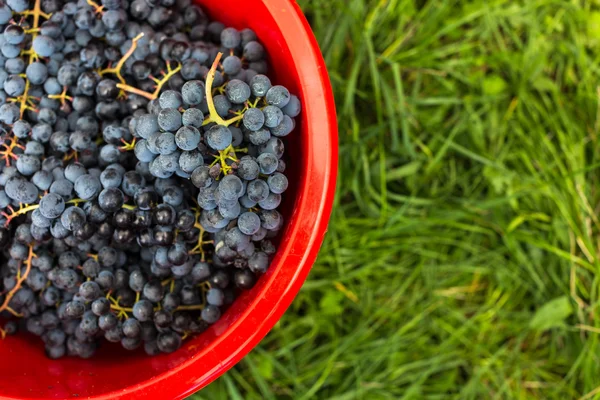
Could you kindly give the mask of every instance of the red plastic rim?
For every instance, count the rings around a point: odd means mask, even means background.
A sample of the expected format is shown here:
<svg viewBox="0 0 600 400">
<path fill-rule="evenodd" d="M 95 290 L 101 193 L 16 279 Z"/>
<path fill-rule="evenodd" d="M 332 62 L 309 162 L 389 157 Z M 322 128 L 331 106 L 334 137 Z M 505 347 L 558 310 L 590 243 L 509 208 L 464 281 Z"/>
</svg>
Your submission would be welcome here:
<svg viewBox="0 0 600 400">
<path fill-rule="evenodd" d="M 133 399 L 140 398 L 179 399 L 189 395 L 213 381 L 245 356 L 271 329 L 289 306 L 305 280 L 315 260 L 326 231 L 334 197 L 337 168 L 337 126 L 334 101 L 325 64 L 309 25 L 296 3 L 291 0 L 200 0 L 200 4 L 214 18 L 240 29 L 248 27 L 254 30 L 268 51 L 273 71 L 273 81 L 287 86 L 302 99 L 303 109 L 296 128 L 285 145 L 292 189 L 285 196 L 284 212 L 287 222 L 276 256 L 269 270 L 251 291 L 244 293 L 227 311 L 220 321 L 200 336 L 185 342 L 183 348 L 173 354 L 147 358 L 143 353 L 123 354 L 123 350 L 102 351 L 98 358 L 87 360 L 66 359 L 55 361 L 45 358 L 39 339 L 20 336 L 12 337 L 0 342 L 0 398 L 11 399 L 89 398 L 94 399 Z"/>
</svg>

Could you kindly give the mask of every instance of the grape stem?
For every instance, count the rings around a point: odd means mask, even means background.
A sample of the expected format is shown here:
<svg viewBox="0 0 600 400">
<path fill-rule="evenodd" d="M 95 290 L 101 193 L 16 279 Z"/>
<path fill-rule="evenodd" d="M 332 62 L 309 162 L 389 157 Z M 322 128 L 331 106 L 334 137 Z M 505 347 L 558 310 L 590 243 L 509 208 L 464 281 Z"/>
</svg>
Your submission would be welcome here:
<svg viewBox="0 0 600 400">
<path fill-rule="evenodd" d="M 127 142 L 125 139 L 121 138 L 121 142 L 123 143 L 123 146 L 120 146 L 119 149 L 122 152 L 129 151 L 133 151 L 135 147 L 137 139 L 134 137 L 131 142 Z"/>
<path fill-rule="evenodd" d="M 10 160 L 12 159 L 16 160 L 18 157 L 14 153 L 14 149 L 17 148 L 24 150 L 24 146 L 20 145 L 18 142 L 19 139 L 13 135 L 9 140 L 9 144 L 5 143 L 6 137 L 0 147 L 2 147 L 5 149 L 0 151 L 0 159 L 4 159 L 6 163 L 6 166 L 10 166 Z"/>
<path fill-rule="evenodd" d="M 128 50 L 118 62 L 114 67 L 111 67 L 101 70 L 98 72 L 100 76 L 103 76 L 104 74 L 111 73 L 116 75 L 122 84 L 126 84 L 125 80 L 121 74 L 121 70 L 123 66 L 129 57 L 133 54 L 137 47 L 137 43 L 144 35 L 143 31 L 136 36 L 136 37 L 132 39 L 132 43 L 130 48 Z M 91 0 L 88 0 L 89 4 Z"/>
<path fill-rule="evenodd" d="M 39 33 L 40 18 L 49 19 L 51 14 L 46 13 L 41 10 L 41 0 L 35 0 L 35 2 L 32 9 L 17 13 L 18 14 L 24 17 L 33 16 L 33 24 L 24 32 L 27 34 L 31 34 L 31 43 L 29 48 L 21 51 L 21 55 L 28 55 L 29 59 L 28 66 L 39 59 L 39 57 L 33 49 L 33 41 Z M 22 95 L 15 98 L 9 98 L 7 101 L 19 103 L 20 117 L 22 119 L 26 110 L 36 111 L 37 110 L 33 101 L 34 97 L 29 96 L 30 82 L 25 75 L 25 89 Z"/>
<path fill-rule="evenodd" d="M 69 161 L 69 160 L 73 159 L 76 161 L 78 161 L 78 152 L 75 150 L 70 150 L 68 153 L 67 152 L 63 158 L 64 161 Z"/>
<path fill-rule="evenodd" d="M 16 293 L 21 287 L 23 283 L 27 278 L 31 269 L 32 265 L 32 259 L 37 256 L 33 251 L 33 247 L 30 243 L 29 250 L 27 259 L 25 260 L 26 268 L 23 274 L 21 274 L 21 261 L 19 265 L 17 272 L 17 281 L 15 285 L 7 294 L 2 305 L 0 307 L 0 312 L 7 311 L 17 317 L 22 317 L 22 314 L 18 313 L 11 308 L 9 304 L 13 297 Z M 4 334 L 1 335 L 4 337 Z"/>
<path fill-rule="evenodd" d="M 167 71 L 162 71 L 162 79 L 154 78 L 155 83 L 156 83 L 154 92 L 150 93 L 144 91 L 126 84 L 124 83 L 120 83 L 115 86 L 121 90 L 144 97 L 150 100 L 153 100 L 157 98 L 164 85 L 166 84 L 171 77 L 178 73 L 181 69 L 181 64 L 177 62 L 177 66 L 174 68 L 171 67 L 171 63 L 167 61 Z"/>
<path fill-rule="evenodd" d="M 12 98 L 8 98 L 7 101 L 13 103 L 19 103 L 20 117 L 22 119 L 26 110 L 38 111 L 33 102 L 33 97 L 29 95 L 30 84 L 29 80 L 25 78 L 25 88 L 23 94 L 19 96 Z"/>
<path fill-rule="evenodd" d="M 48 95 L 48 98 L 59 100 L 60 100 L 61 104 L 64 107 L 66 105 L 66 101 L 73 101 L 73 97 L 67 95 L 67 90 L 68 90 L 67 86 L 64 86 L 62 91 L 61 94 L 52 95 Z"/>
<path fill-rule="evenodd" d="M 102 14 L 105 7 L 104 6 L 104 5 L 101 6 L 99 5 L 95 2 L 91 0 L 87 0 L 87 4 L 94 8 L 94 12 L 97 14 Z"/>
<path fill-rule="evenodd" d="M 20 204 L 18 210 L 14 210 L 14 209 L 11 205 L 7 206 L 11 213 L 9 214 L 5 212 L 1 212 L 0 215 L 4 216 L 7 220 L 5 223 L 5 227 L 7 227 L 14 218 L 20 215 L 26 214 L 27 212 L 32 211 L 38 208 L 39 208 L 39 204 L 30 205 L 28 204 L 22 205 L 24 204 Z"/>
<path fill-rule="evenodd" d="M 211 244 L 215 242 L 212 240 L 204 240 L 204 235 L 206 232 L 202 226 L 199 221 L 200 217 L 200 213 L 198 209 L 195 210 L 195 222 L 192 228 L 199 229 L 199 235 L 197 243 L 195 247 L 191 250 L 190 250 L 189 254 L 193 255 L 197 255 L 197 254 L 201 255 L 201 261 L 204 262 L 205 260 L 205 252 L 203 248 L 204 244 Z"/>
<path fill-rule="evenodd" d="M 217 124 L 223 126 L 229 126 L 243 119 L 243 113 L 237 116 L 228 120 L 225 120 L 217 113 L 212 94 L 212 86 L 214 82 L 216 71 L 219 65 L 221 59 L 224 53 L 219 52 L 216 57 L 213 63 L 211 68 L 208 73 L 206 78 L 205 93 L 208 107 L 209 111 L 209 121 Z"/>
</svg>

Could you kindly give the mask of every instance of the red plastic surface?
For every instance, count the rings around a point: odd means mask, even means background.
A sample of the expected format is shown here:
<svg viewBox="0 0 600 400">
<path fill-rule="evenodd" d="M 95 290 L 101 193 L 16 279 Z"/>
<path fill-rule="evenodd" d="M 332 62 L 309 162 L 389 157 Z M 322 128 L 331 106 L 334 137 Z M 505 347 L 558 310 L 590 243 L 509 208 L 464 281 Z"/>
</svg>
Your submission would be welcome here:
<svg viewBox="0 0 600 400">
<path fill-rule="evenodd" d="M 54 361 L 45 358 L 40 338 L 17 335 L 0 342 L 0 399 L 50 399 L 63 398 L 120 399 L 179 399 L 191 394 L 217 378 L 247 354 L 267 333 L 285 312 L 305 280 L 316 257 L 326 231 L 333 201 L 337 171 L 337 129 L 334 101 L 325 65 L 318 46 L 308 24 L 297 5 L 292 0 L 204 0 L 199 2 L 212 17 L 237 28 L 251 27 L 269 52 L 273 81 L 285 85 L 302 99 L 303 110 L 296 129 L 288 138 L 286 149 L 291 186 L 284 196 L 284 213 L 287 223 L 277 254 L 269 270 L 251 291 L 245 293 L 229 308 L 220 321 L 203 334 L 185 342 L 182 348 L 174 354 L 149 357 L 142 352 L 128 353 L 115 347 L 101 349 L 98 356 L 91 360 L 66 359 Z"/>
</svg>

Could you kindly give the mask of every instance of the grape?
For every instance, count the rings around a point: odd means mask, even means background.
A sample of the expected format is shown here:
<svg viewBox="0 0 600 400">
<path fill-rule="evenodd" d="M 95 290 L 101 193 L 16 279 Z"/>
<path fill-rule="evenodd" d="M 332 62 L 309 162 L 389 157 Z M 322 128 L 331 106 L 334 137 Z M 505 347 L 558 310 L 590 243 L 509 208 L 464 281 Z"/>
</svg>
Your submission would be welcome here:
<svg viewBox="0 0 600 400">
<path fill-rule="evenodd" d="M 81 29 L 87 30 L 93 25 L 95 18 L 94 14 L 92 10 L 87 8 L 82 8 L 77 11 L 75 15 L 74 22 L 77 27 Z"/>
<path fill-rule="evenodd" d="M 23 94 L 25 89 L 25 80 L 21 76 L 17 75 L 9 75 L 7 79 L 4 82 L 4 90 L 9 97 L 15 97 L 19 96 Z"/>
<path fill-rule="evenodd" d="M 179 152 L 174 152 L 169 154 L 162 154 L 157 157 L 152 163 L 156 164 L 156 167 L 160 170 L 166 173 L 171 175 L 177 170 L 179 157 L 180 156 Z"/>
<path fill-rule="evenodd" d="M 61 32 L 62 28 L 61 27 L 58 23 L 51 20 L 49 20 L 42 23 L 41 26 L 40 30 L 40 34 L 43 35 L 49 36 L 55 39 L 61 37 Z"/>
<path fill-rule="evenodd" d="M 99 328 L 106 332 L 111 330 L 118 326 L 118 320 L 116 316 L 114 314 L 110 313 L 106 313 L 98 318 L 98 324 Z"/>
<path fill-rule="evenodd" d="M 169 132 L 164 132 L 158 136 L 155 142 L 158 153 L 164 155 L 173 153 L 177 148 L 176 140 L 175 135 Z"/>
<path fill-rule="evenodd" d="M 152 281 L 145 284 L 143 290 L 143 294 L 150 302 L 154 303 L 158 303 L 162 300 L 164 296 L 164 292 L 162 284 L 158 281 Z M 156 319 L 156 314 L 155 317 Z"/>
<path fill-rule="evenodd" d="M 50 359 L 59 359 L 65 356 L 66 352 L 66 347 L 63 345 L 60 345 L 56 346 L 48 346 L 45 348 L 46 354 Z"/>
<path fill-rule="evenodd" d="M 122 191 L 128 196 L 133 196 L 141 189 L 146 186 L 146 181 L 144 177 L 138 173 L 134 171 L 129 171 L 124 174 L 123 178 L 122 187 Z"/>
<path fill-rule="evenodd" d="M 50 57 L 56 50 L 56 41 L 49 36 L 43 35 L 37 35 L 33 41 L 33 49 L 39 56 L 44 57 Z"/>
<path fill-rule="evenodd" d="M 112 144 L 106 144 L 101 148 L 100 155 L 101 160 L 102 160 L 107 163 L 114 163 L 118 161 L 120 157 L 120 152 L 117 146 Z"/>
<path fill-rule="evenodd" d="M 266 143 L 271 138 L 271 134 L 269 130 L 265 129 L 260 129 L 252 133 L 251 131 L 249 134 L 249 139 L 251 143 L 258 146 L 258 145 L 262 145 Z"/>
<path fill-rule="evenodd" d="M 0 24 L 4 25 L 5 24 L 9 22 L 12 17 L 12 10 L 4 3 L 0 5 Z"/>
<path fill-rule="evenodd" d="M 83 302 L 77 301 L 70 301 L 72 302 L 67 303 L 65 312 L 67 316 L 74 319 L 83 316 L 83 315 L 85 311 L 85 306 Z"/>
<path fill-rule="evenodd" d="M 125 320 L 122 325 L 122 330 L 125 337 L 130 338 L 138 338 L 141 332 L 141 326 L 138 320 L 134 318 L 130 318 L 126 320 Z"/>
<path fill-rule="evenodd" d="M 269 188 L 267 183 L 260 179 L 256 179 L 248 183 L 246 192 L 249 199 L 255 202 L 259 202 L 265 200 L 269 194 Z"/>
<path fill-rule="evenodd" d="M 27 176 L 31 176 L 41 168 L 41 162 L 39 158 L 31 155 L 23 154 L 17 160 L 16 165 L 18 170 L 22 175 Z"/>
<path fill-rule="evenodd" d="M 243 52 L 244 58 L 250 62 L 261 61 L 264 57 L 264 48 L 261 44 L 256 41 L 252 41 L 247 43 L 244 47 Z"/>
<path fill-rule="evenodd" d="M 223 46 L 228 49 L 235 49 L 240 45 L 241 41 L 241 34 L 234 28 L 227 28 L 222 30 L 220 36 L 221 42 Z"/>
<path fill-rule="evenodd" d="M 257 39 L 256 33 L 252 30 L 248 28 L 245 28 L 240 32 L 241 36 L 241 43 L 244 47 L 248 42 L 252 41 L 256 41 Z"/>
<path fill-rule="evenodd" d="M 251 62 L 248 64 L 249 70 L 255 71 L 258 74 L 266 74 L 268 70 L 268 66 L 266 62 L 266 60 L 261 60 L 257 61 Z"/>
<path fill-rule="evenodd" d="M 269 89 L 265 97 L 268 104 L 281 108 L 285 107 L 290 101 L 291 95 L 287 88 L 281 85 L 277 85 Z"/>
<path fill-rule="evenodd" d="M 250 243 L 250 236 L 243 234 L 240 229 L 236 227 L 228 231 L 225 237 L 225 243 L 228 247 L 237 252 L 241 251 L 248 247 Z"/>
<path fill-rule="evenodd" d="M 100 297 L 92 302 L 91 307 L 92 312 L 96 315 L 100 317 L 101 316 L 109 313 L 110 311 L 110 304 L 109 300 L 103 297 Z"/>
<path fill-rule="evenodd" d="M 127 17 L 126 13 L 122 10 L 113 10 L 109 9 L 102 14 L 102 21 L 108 30 L 112 31 L 116 30 L 121 29 L 126 22 L 127 21 Z"/>
<path fill-rule="evenodd" d="M 73 163 L 68 165 L 67 165 L 64 171 L 64 174 L 65 178 L 74 183 L 77 179 L 79 177 L 83 175 L 87 172 L 85 168 L 82 164 L 78 163 Z"/>
<path fill-rule="evenodd" d="M 255 108 L 250 108 L 244 113 L 243 122 L 244 126 L 250 131 L 256 131 L 262 128 L 267 121 L 266 116 L 262 110 Z"/>
<path fill-rule="evenodd" d="M 160 351 L 167 353 L 171 353 L 175 351 L 181 347 L 181 342 L 182 342 L 181 338 L 177 333 L 170 331 L 160 334 L 157 341 L 157 345 Z"/>
<path fill-rule="evenodd" d="M 100 178 L 100 182 L 103 188 L 117 188 L 121 185 L 123 177 L 122 171 L 114 167 L 110 167 L 112 168 L 107 168 L 101 173 Z"/>
<path fill-rule="evenodd" d="M 248 261 L 248 265 L 251 271 L 263 273 L 267 270 L 269 262 L 267 254 L 263 252 L 257 252 L 252 255 Z"/>
<path fill-rule="evenodd" d="M 157 116 L 150 114 L 144 114 L 138 118 L 135 130 L 136 134 L 140 137 L 147 139 L 153 133 L 158 131 L 159 127 L 158 123 Z"/>
<path fill-rule="evenodd" d="M 274 155 L 278 159 L 282 157 L 284 152 L 284 145 L 282 141 L 278 138 L 272 138 L 268 141 L 259 147 L 259 152 L 264 154 L 266 153 Z"/>
<path fill-rule="evenodd" d="M 14 45 L 18 45 L 23 42 L 25 38 L 25 34 L 24 30 L 21 26 L 17 25 L 8 25 L 5 29 L 3 34 L 4 36 L 4 40 L 8 43 Z"/>
<path fill-rule="evenodd" d="M 92 281 L 88 281 L 83 283 L 79 286 L 79 293 L 82 298 L 87 301 L 93 301 L 97 299 L 101 295 L 101 291 L 100 287 L 96 282 Z"/>
<path fill-rule="evenodd" d="M 177 109 L 182 106 L 182 95 L 176 91 L 172 90 L 167 90 L 161 94 L 159 98 L 159 103 L 162 109 L 169 108 Z"/>
<path fill-rule="evenodd" d="M 56 179 L 51 185 L 49 190 L 51 194 L 52 193 L 57 194 L 61 196 L 66 200 L 70 199 L 72 196 L 74 185 L 69 181 L 63 178 Z"/>
<path fill-rule="evenodd" d="M 214 105 L 217 112 L 222 118 L 226 118 L 228 116 L 229 112 L 232 107 L 232 104 L 225 95 L 218 95 L 213 98 Z"/>
<path fill-rule="evenodd" d="M 224 126 L 216 125 L 209 129 L 206 135 L 207 144 L 212 148 L 216 150 L 223 150 L 227 148 L 231 144 L 232 140 L 232 134 L 229 128 Z"/>
<path fill-rule="evenodd" d="M 284 115 L 283 118 L 282 122 L 277 126 L 271 129 L 270 132 L 275 136 L 280 137 L 284 137 L 288 135 L 294 128 L 294 121 L 288 115 Z"/>
<path fill-rule="evenodd" d="M 133 314 L 136 319 L 141 322 L 151 320 L 153 313 L 153 308 L 152 303 L 148 300 L 142 299 L 133 306 Z"/>
<path fill-rule="evenodd" d="M 42 215 L 40 210 L 38 209 L 37 209 L 32 212 L 31 216 L 32 220 L 32 224 L 36 226 L 36 227 L 45 228 L 49 228 L 51 225 L 51 220 L 47 218 Z"/>
<path fill-rule="evenodd" d="M 243 214 L 238 218 L 238 227 L 240 231 L 246 235 L 254 235 L 259 230 L 261 226 L 261 222 L 259 216 L 252 212 L 247 212 Z"/>
<path fill-rule="evenodd" d="M 5 186 L 5 191 L 8 197 L 17 202 L 26 204 L 33 203 L 36 199 L 38 195 L 38 191 L 34 184 L 20 177 L 16 176 L 9 178 Z"/>
<path fill-rule="evenodd" d="M 201 103 L 204 99 L 205 86 L 203 82 L 198 80 L 193 80 L 185 83 L 182 88 L 181 92 L 182 94 L 183 100 L 186 104 L 193 105 L 197 105 Z"/>
<path fill-rule="evenodd" d="M 151 72 L 150 66 L 144 61 L 140 60 L 136 60 L 132 65 L 131 70 L 132 68 L 132 73 L 136 80 L 141 81 L 145 80 L 146 79 L 150 76 Z"/>
<path fill-rule="evenodd" d="M 277 208 L 280 204 L 281 202 L 281 196 L 280 194 L 270 193 L 266 198 L 258 203 L 260 207 L 264 210 L 273 210 Z"/>
<path fill-rule="evenodd" d="M 280 214 L 275 210 L 263 210 L 260 215 L 261 223 L 262 227 L 268 230 L 272 230 L 277 229 L 281 222 L 282 218 Z"/>
<path fill-rule="evenodd" d="M 163 193 L 163 201 L 167 204 L 171 205 L 174 207 L 178 207 L 183 203 L 184 199 L 184 195 L 183 190 L 177 187 L 173 186 L 165 189 Z"/>
<path fill-rule="evenodd" d="M 220 309 L 216 306 L 212 305 L 208 305 L 202 310 L 201 314 L 202 320 L 206 321 L 207 323 L 212 324 L 216 322 L 220 318 L 221 314 Z"/>
<path fill-rule="evenodd" d="M 1 45 L 0 49 L 3 56 L 7 58 L 13 58 L 17 57 L 20 53 L 20 47 L 6 42 L 5 42 Z"/>
<path fill-rule="evenodd" d="M 76 84 L 78 77 L 78 70 L 76 66 L 72 64 L 64 64 L 58 69 L 57 80 L 58 84 L 62 86 L 72 86 Z"/>
<path fill-rule="evenodd" d="M 46 218 L 51 219 L 58 218 L 63 212 L 65 208 L 65 202 L 63 198 L 57 194 L 53 193 L 47 193 L 40 201 L 40 213 Z"/>
<path fill-rule="evenodd" d="M 57 120 L 57 116 L 55 112 L 52 109 L 48 108 L 41 108 L 38 112 L 38 121 L 44 123 L 51 125 L 55 124 Z"/>
<path fill-rule="evenodd" d="M 276 171 L 278 164 L 278 159 L 274 154 L 270 153 L 262 153 L 256 158 L 260 168 L 260 171 L 262 174 L 269 175 Z"/>
<path fill-rule="evenodd" d="M 193 173 L 198 167 L 202 166 L 204 162 L 203 158 L 202 153 L 196 150 L 182 152 L 179 158 L 179 167 L 185 172 L 194 174 Z"/>
<path fill-rule="evenodd" d="M 197 128 L 201 127 L 204 121 L 204 115 L 199 109 L 193 108 L 188 108 L 182 115 L 182 122 L 184 126 L 189 126 Z"/>
<path fill-rule="evenodd" d="M 25 11 L 29 6 L 29 2 L 26 0 L 7 0 L 6 3 L 13 11 L 19 13 Z"/>
<path fill-rule="evenodd" d="M 93 198 L 100 192 L 101 186 L 99 179 L 92 175 L 88 174 L 85 174 L 80 176 L 75 180 L 74 189 L 78 197 L 84 200 L 89 200 Z"/>
<path fill-rule="evenodd" d="M 247 196 L 249 195 L 243 195 L 239 200 L 241 206 L 247 209 L 249 209 L 255 207 L 257 204 L 257 202 L 252 200 Z"/>
<path fill-rule="evenodd" d="M 249 270 L 242 270 L 236 271 L 234 279 L 236 286 L 242 289 L 248 290 L 252 288 L 256 282 L 256 278 L 254 274 Z"/>
<path fill-rule="evenodd" d="M 200 141 L 200 133 L 197 129 L 192 126 L 182 126 L 177 132 L 175 139 L 177 146 L 181 149 L 186 151 L 190 151 L 196 149 Z"/>
<path fill-rule="evenodd" d="M 281 109 L 275 106 L 269 105 L 262 110 L 263 114 L 264 114 L 265 126 L 269 128 L 274 128 L 283 123 L 284 115 Z"/>
<path fill-rule="evenodd" d="M 290 100 L 288 104 L 282 108 L 283 113 L 289 117 L 293 118 L 297 117 L 300 113 L 302 108 L 301 103 L 298 97 L 294 95 L 291 95 Z"/>
<path fill-rule="evenodd" d="M 113 187 L 109 187 L 101 191 L 98 198 L 98 203 L 103 210 L 107 212 L 114 212 L 118 210 L 122 206 L 124 202 L 124 197 L 122 192 L 118 189 Z"/>
<path fill-rule="evenodd" d="M 117 262 L 118 254 L 115 249 L 105 246 L 100 249 L 98 253 L 98 260 L 102 266 L 106 267 L 110 267 L 114 266 Z"/>
<path fill-rule="evenodd" d="M 77 207 L 69 207 L 62 213 L 61 218 L 61 222 L 64 227 L 69 231 L 73 231 L 81 227 L 85 223 L 86 219 L 85 212 L 81 208 Z"/>
<path fill-rule="evenodd" d="M 227 200 L 237 200 L 243 193 L 243 185 L 241 181 L 237 176 L 233 175 L 230 175 L 223 177 L 218 186 L 218 191 L 222 199 Z"/>
<path fill-rule="evenodd" d="M 158 124 L 160 128 L 166 131 L 172 132 L 176 132 L 182 124 L 180 112 L 176 109 L 171 108 L 167 108 L 161 110 L 158 115 Z"/>
<path fill-rule="evenodd" d="M 157 200 L 157 196 L 155 192 L 151 190 L 141 190 L 135 194 L 135 202 L 139 209 L 144 210 L 149 210 L 156 205 Z"/>
<path fill-rule="evenodd" d="M 248 100 L 251 95 L 251 91 L 249 86 L 244 82 L 237 79 L 233 79 L 229 81 L 225 89 L 226 96 L 229 101 L 234 104 L 242 104 Z"/>
<path fill-rule="evenodd" d="M 256 97 L 264 97 L 272 86 L 271 81 L 268 77 L 264 75 L 258 74 L 251 79 L 249 84 L 251 89 L 252 95 Z"/>
<path fill-rule="evenodd" d="M 154 315 L 153 320 L 157 327 L 161 328 L 165 328 L 169 327 L 172 323 L 173 319 L 172 314 L 165 310 L 159 310 L 154 313 Z"/>
<path fill-rule="evenodd" d="M 222 64 L 223 66 L 223 70 L 226 74 L 230 76 L 234 76 L 239 73 L 242 69 L 242 62 L 238 56 L 232 55 L 233 56 L 229 56 L 224 59 Z"/>
<path fill-rule="evenodd" d="M 283 193 L 288 187 L 288 180 L 286 176 L 281 173 L 277 172 L 267 178 L 267 182 L 272 193 L 279 194 Z"/>
<path fill-rule="evenodd" d="M 4 67 L 6 71 L 10 74 L 21 74 L 25 69 L 25 63 L 23 59 L 24 58 L 19 57 L 17 58 L 13 58 L 6 60 Z"/>
<path fill-rule="evenodd" d="M 192 183 L 198 188 L 207 188 L 212 184 L 213 180 L 210 175 L 209 168 L 205 166 L 198 166 L 193 172 L 191 178 Z"/>
<path fill-rule="evenodd" d="M 240 178 L 250 181 L 256 179 L 260 173 L 260 169 L 258 163 L 253 158 L 249 157 L 243 157 L 239 163 L 237 173 Z"/>
<path fill-rule="evenodd" d="M 209 289 L 206 296 L 207 300 L 207 303 L 214 306 L 222 306 L 224 303 L 224 295 L 222 290 L 217 288 L 212 288 L 210 289 Z"/>
</svg>

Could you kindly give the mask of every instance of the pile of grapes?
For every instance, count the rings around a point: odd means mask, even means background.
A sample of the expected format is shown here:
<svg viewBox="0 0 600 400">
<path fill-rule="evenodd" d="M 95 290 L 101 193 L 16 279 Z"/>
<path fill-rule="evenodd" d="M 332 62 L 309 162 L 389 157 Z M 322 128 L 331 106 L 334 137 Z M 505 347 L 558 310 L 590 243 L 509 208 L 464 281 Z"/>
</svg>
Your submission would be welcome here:
<svg viewBox="0 0 600 400">
<path fill-rule="evenodd" d="M 283 138 L 293 131 L 301 102 L 284 87 L 273 84 L 267 76 L 266 52 L 251 29 L 239 31 L 210 20 L 191 0 L 29 0 L 0 0 L 0 113 L 0 337 L 25 331 L 41 337 L 48 357 L 91 357 L 103 342 L 114 342 L 129 350 L 142 348 L 150 355 L 177 350 L 188 336 L 200 333 L 216 321 L 242 290 L 251 289 L 260 275 L 266 271 L 276 250 L 272 241 L 284 224 L 278 208 L 287 185 Z"/>
</svg>

